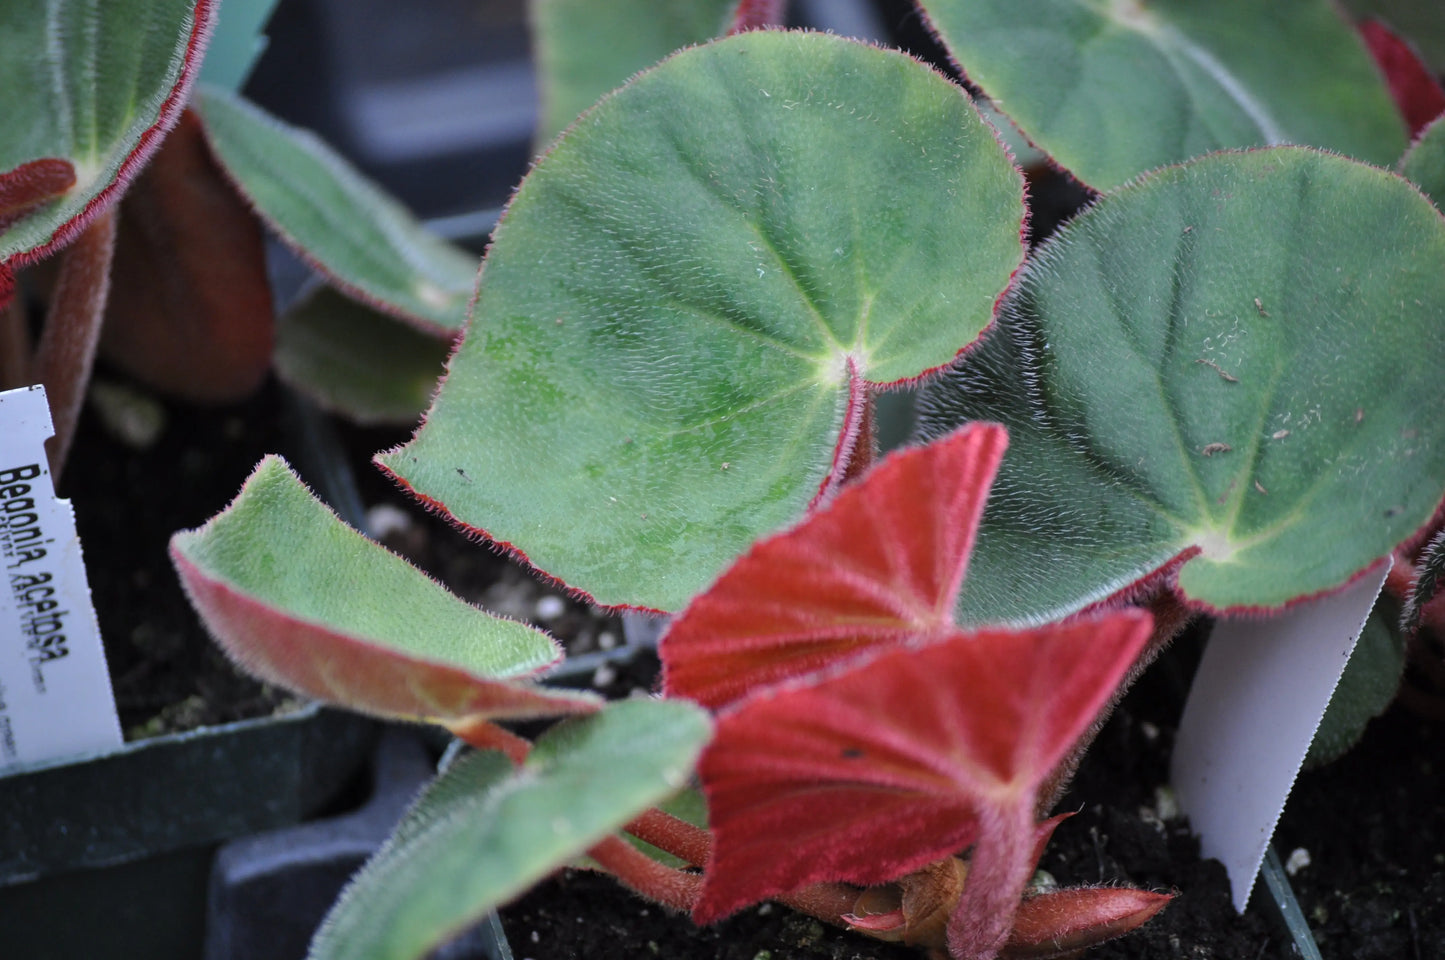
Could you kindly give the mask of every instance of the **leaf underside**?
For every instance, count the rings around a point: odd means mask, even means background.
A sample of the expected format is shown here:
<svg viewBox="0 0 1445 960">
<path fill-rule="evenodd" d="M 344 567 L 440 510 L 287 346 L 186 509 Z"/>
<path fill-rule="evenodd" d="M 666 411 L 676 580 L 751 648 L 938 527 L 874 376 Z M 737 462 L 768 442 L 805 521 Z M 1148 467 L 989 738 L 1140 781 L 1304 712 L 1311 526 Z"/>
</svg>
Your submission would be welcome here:
<svg viewBox="0 0 1445 960">
<path fill-rule="evenodd" d="M 262 219 L 298 254 L 350 296 L 438 335 L 455 334 L 464 324 L 477 270 L 477 258 L 426 231 L 407 211 L 311 133 L 285 124 L 237 96 L 202 84 L 195 105 L 204 120 L 206 136 L 219 163 Z"/>
<path fill-rule="evenodd" d="M 906 449 L 890 456 L 798 527 L 759 543 L 673 621 L 660 644 L 665 692 L 717 707 L 762 686 L 810 672 L 869 649 L 951 634 L 954 605 L 990 484 L 1008 440 L 1002 428 L 977 423 L 927 447 Z"/>
<path fill-rule="evenodd" d="M 1445 111 L 1445 90 L 1408 42 L 1380 21 L 1372 20 L 1360 25 L 1360 32 L 1377 64 L 1387 80 L 1389 89 L 1412 137 Z"/>
<path fill-rule="evenodd" d="M 987 324 L 992 303 L 1021 259 L 1022 179 L 959 88 L 906 56 L 825 35 L 759 30 L 682 52 L 605 99 L 563 137 L 520 186 L 495 236 L 481 278 L 475 323 L 450 364 L 448 378 L 416 439 L 378 461 L 425 499 L 442 504 L 454 519 L 522 552 L 534 565 L 605 604 L 677 610 L 755 540 L 800 515 L 830 476 L 850 409 L 856 414 L 863 383 L 903 381 L 947 362 Z"/>
<path fill-rule="evenodd" d="M 217 4 L 205 0 L 53 0 L 47 4 L 11 3 L 0 5 L 0 91 L 6 92 L 0 115 L 0 173 L 41 159 L 70 162 L 76 178 L 73 187 L 0 226 L 0 262 L 35 260 L 67 242 L 120 195 L 125 183 L 145 162 L 183 106 Z"/>
<path fill-rule="evenodd" d="M 595 710 L 598 701 L 586 695 L 550 691 L 524 681 L 561 657 L 552 639 L 526 625 L 496 617 L 462 602 L 418 570 L 346 526 L 310 494 L 280 458 L 270 456 L 259 464 L 234 502 L 203 527 L 174 536 L 171 551 L 186 590 L 209 630 L 233 658 L 259 677 L 305 694 L 380 715 L 458 724 L 488 718 L 545 716 Z"/>
<path fill-rule="evenodd" d="M 415 424 L 426 408 L 443 373 L 450 341 L 416 330 L 347 297 L 322 284 L 292 306 L 279 318 L 274 363 L 278 377 L 314 398 L 321 406 L 362 424 Z"/>
<path fill-rule="evenodd" d="M 575 857 L 684 784 L 710 727 L 703 711 L 682 702 L 632 700 L 613 704 L 592 717 L 559 725 L 540 738 L 524 766 L 513 774 L 503 756 L 491 751 L 464 756 L 450 766 L 413 806 L 389 841 L 360 872 L 331 911 L 311 946 L 310 960 L 414 960 Z"/>
<path fill-rule="evenodd" d="M 1103 620 L 1082 620 L 1020 632 L 982 631 L 864 658 L 841 673 L 762 691 L 723 714 L 700 766 L 715 845 L 695 918 L 704 923 L 758 900 L 824 880 L 872 884 L 886 882 L 963 848 L 977 838 L 982 810 L 1027 806 L 1026 822 L 1031 825 L 1035 790 L 1098 712 L 1149 637 L 1150 617 L 1130 610 Z M 1032 834 L 1012 854 L 1032 856 Z"/>
<path fill-rule="evenodd" d="M 1222 148 L 1298 143 L 1326 147 L 1378 165 L 1392 164 L 1405 147 L 1405 131 L 1382 80 L 1359 38 L 1327 0 L 1219 0 L 1205 5 L 1186 0 L 1079 2 L 1075 0 L 923 0 L 922 7 L 961 69 L 1011 116 L 1031 139 L 1080 180 L 1100 191 L 1115 188 L 1142 172 Z"/>
<path fill-rule="evenodd" d="M 105 358 L 156 389 L 200 403 L 235 402 L 258 388 L 271 366 L 274 331 L 272 295 L 266 269 L 264 243 L 259 224 L 212 162 L 195 113 L 186 109 L 150 163 L 129 189 L 120 207 L 116 255 L 101 348 Z"/>
<path fill-rule="evenodd" d="M 1445 424 L 1420 397 L 1434 396 L 1445 379 L 1445 340 L 1438 336 L 1438 318 L 1445 314 L 1445 221 L 1409 185 L 1385 172 L 1312 150 L 1283 148 L 1219 155 L 1160 171 L 1100 201 L 1039 250 L 1007 298 L 989 335 L 923 395 L 920 434 L 934 437 L 976 418 L 1005 424 L 1011 444 L 989 502 L 960 606 L 961 623 L 1047 620 L 1111 596 L 1178 557 L 1194 554 L 1178 571 L 1178 588 L 1188 602 L 1213 609 L 1272 609 L 1341 585 L 1424 526 L 1441 502 L 1445 460 Z"/>
</svg>

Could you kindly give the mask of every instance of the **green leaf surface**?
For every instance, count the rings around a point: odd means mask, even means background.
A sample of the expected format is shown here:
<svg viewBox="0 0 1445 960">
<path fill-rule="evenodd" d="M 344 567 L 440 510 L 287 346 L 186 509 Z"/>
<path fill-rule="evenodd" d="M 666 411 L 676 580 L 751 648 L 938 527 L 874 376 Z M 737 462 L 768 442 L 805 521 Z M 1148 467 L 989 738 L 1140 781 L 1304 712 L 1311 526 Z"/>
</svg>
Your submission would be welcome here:
<svg viewBox="0 0 1445 960">
<path fill-rule="evenodd" d="M 0 175 L 34 160 L 53 158 L 69 161 L 75 168 L 77 182 L 69 191 L 0 228 L 0 263 L 20 254 L 38 255 L 69 240 L 88 219 L 118 197 L 120 190 L 159 143 L 164 129 L 178 115 L 204 46 L 205 26 L 214 18 L 214 3 L 205 0 L 51 0 L 47 3 L 19 2 L 0 4 L 0 157 Z"/>
<path fill-rule="evenodd" d="M 1400 174 L 1413 182 L 1434 201 L 1437 207 L 1445 209 L 1445 115 L 1428 125 L 1400 161 L 1399 168 Z"/>
<path fill-rule="evenodd" d="M 477 258 L 427 232 L 400 204 L 356 171 L 347 161 L 308 131 L 289 126 L 246 101 L 219 88 L 202 85 L 194 104 L 203 118 L 208 141 L 219 163 L 269 226 L 302 257 L 327 276 L 340 290 L 381 310 L 435 332 L 457 332 L 463 326 L 476 276 Z"/>
<path fill-rule="evenodd" d="M 623 826 L 642 811 L 683 786 L 711 729 L 705 711 L 681 701 L 632 700 L 614 703 L 597 715 L 557 726 L 541 738 L 521 770 L 512 774 L 501 754 L 486 752 L 461 757 L 429 788 L 406 815 L 388 844 L 362 869 L 328 917 L 311 946 L 310 960 L 414 960 Z"/>
<path fill-rule="evenodd" d="M 685 51 L 635 79 L 564 136 L 522 184 L 496 233 L 481 279 L 476 317 L 422 430 L 410 444 L 379 458 L 383 465 L 461 522 L 522 550 L 535 565 L 606 604 L 678 609 L 756 538 L 798 517 L 829 478 L 850 402 L 861 399 L 862 381 L 898 382 L 947 363 L 988 321 L 993 301 L 1021 259 L 1022 179 L 960 89 L 905 55 L 819 34 L 757 31 Z"/>
<path fill-rule="evenodd" d="M 536 138 L 539 147 L 549 142 L 600 97 L 678 49 L 721 36 L 729 26 L 738 0 L 608 0 L 534 0 L 530 7 L 541 96 L 541 116 Z"/>
<path fill-rule="evenodd" d="M 412 328 L 350 299 L 322 284 L 286 311 L 279 320 L 274 363 L 277 374 L 289 384 L 313 397 L 321 406 L 361 424 L 415 424 L 427 406 L 443 373 L 450 342 Z"/>
<path fill-rule="evenodd" d="M 1086 184 L 1103 191 L 1116 187 L 1142 172 L 1222 148 L 1294 143 L 1326 147 L 1381 166 L 1392 164 L 1405 148 L 1405 130 L 1383 81 L 1358 36 L 1327 0 L 1217 0 L 1208 4 L 1182 0 L 923 0 L 922 6 L 963 71 L 1007 112 L 1033 141 Z"/>
<path fill-rule="evenodd" d="M 1395 626 L 1393 612 L 1382 612 L 1381 606 L 1394 606 L 1383 596 L 1368 618 L 1312 741 L 1304 762 L 1307 768 L 1326 764 L 1343 755 L 1360 739 L 1369 721 L 1384 712 L 1394 698 L 1399 686 L 1405 663 L 1405 645 Z"/>
<path fill-rule="evenodd" d="M 303 693 L 376 714 L 457 723 L 496 717 L 544 716 L 597 709 L 595 698 L 537 687 L 524 680 L 560 659 L 560 652 L 549 636 L 524 624 L 498 617 L 464 603 L 410 564 L 345 525 L 305 488 L 280 457 L 263 459 L 231 505 L 199 529 L 175 535 L 170 549 L 191 601 L 214 636 L 232 657 L 262 678 Z"/>
<path fill-rule="evenodd" d="M 1437 334 L 1445 308 L 1445 221 L 1409 184 L 1386 172 L 1314 150 L 1290 147 L 1217 155 L 1158 172 L 1099 201 L 1035 253 L 981 344 L 924 394 L 921 433 L 936 437 L 973 418 L 1001 422 L 1009 429 L 1010 447 L 989 501 L 960 606 L 966 622 L 1045 620 L 1110 596 L 1184 554 L 1199 552 L 1179 569 L 1178 588 L 1196 606 L 1227 610 L 1273 608 L 1339 586 L 1424 526 L 1441 501 L 1445 475 L 1445 423 L 1428 401 L 1445 381 L 1445 339 Z"/>
</svg>

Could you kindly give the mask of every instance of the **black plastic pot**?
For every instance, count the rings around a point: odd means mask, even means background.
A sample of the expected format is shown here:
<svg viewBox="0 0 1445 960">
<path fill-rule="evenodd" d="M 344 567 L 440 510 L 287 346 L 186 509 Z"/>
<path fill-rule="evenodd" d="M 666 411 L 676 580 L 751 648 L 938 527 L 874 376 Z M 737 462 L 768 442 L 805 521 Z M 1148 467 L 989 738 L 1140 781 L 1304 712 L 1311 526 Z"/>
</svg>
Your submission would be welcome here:
<svg viewBox="0 0 1445 960">
<path fill-rule="evenodd" d="M 6 957 L 56 959 L 113 957 L 176 960 L 201 957 L 206 876 L 217 844 L 233 837 L 293 823 L 319 812 L 333 802 L 353 778 L 374 736 L 374 723 L 312 704 L 293 713 L 164 736 L 128 745 L 113 753 L 28 768 L 0 779 L 0 925 Z"/>
</svg>

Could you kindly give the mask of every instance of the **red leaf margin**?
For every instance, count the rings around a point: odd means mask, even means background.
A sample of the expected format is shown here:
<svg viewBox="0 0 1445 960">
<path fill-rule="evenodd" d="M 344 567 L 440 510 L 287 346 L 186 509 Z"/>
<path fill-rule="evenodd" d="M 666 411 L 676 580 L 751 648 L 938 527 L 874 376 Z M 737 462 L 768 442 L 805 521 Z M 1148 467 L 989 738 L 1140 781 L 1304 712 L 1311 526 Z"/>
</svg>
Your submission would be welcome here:
<svg viewBox="0 0 1445 960">
<path fill-rule="evenodd" d="M 1008 444 L 1006 430 L 994 424 L 972 423 L 927 446 L 897 451 L 795 528 L 757 543 L 674 621 L 660 642 L 664 692 L 718 708 L 763 686 L 808 673 L 872 647 L 951 635 L 954 610 L 988 492 Z"/>
<path fill-rule="evenodd" d="M 206 571 L 186 553 L 189 539 L 203 534 L 205 527 L 175 534 L 168 550 L 188 599 L 225 653 L 244 670 L 268 682 L 307 696 L 378 716 L 439 723 L 452 728 L 466 728 L 490 719 L 526 719 L 595 712 L 602 702 L 588 693 L 552 690 L 528 681 L 558 661 L 509 677 L 481 676 L 455 665 L 384 648 L 373 641 L 289 614 Z M 266 459 L 247 479 L 238 500 L 271 458 Z"/>
<path fill-rule="evenodd" d="M 79 214 L 59 226 L 45 243 L 28 250 L 17 252 L 0 264 L 0 268 L 14 269 L 40 260 L 71 243 L 95 218 L 120 199 L 131 181 L 141 170 L 179 117 L 189 98 L 191 89 L 198 74 L 205 50 L 218 18 L 219 0 L 194 0 L 191 30 L 183 57 L 181 70 L 171 91 L 162 104 L 156 121 L 142 133 L 136 145 L 122 162 L 113 181 L 93 197 Z"/>
</svg>

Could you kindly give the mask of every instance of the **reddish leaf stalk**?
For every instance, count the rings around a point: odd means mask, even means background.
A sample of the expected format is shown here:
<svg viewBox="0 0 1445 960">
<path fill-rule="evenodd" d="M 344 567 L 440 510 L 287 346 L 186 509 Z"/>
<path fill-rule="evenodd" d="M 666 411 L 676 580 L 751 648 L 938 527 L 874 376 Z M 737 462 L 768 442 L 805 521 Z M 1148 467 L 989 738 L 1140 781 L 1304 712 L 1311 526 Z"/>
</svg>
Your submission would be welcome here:
<svg viewBox="0 0 1445 960">
<path fill-rule="evenodd" d="M 656 808 L 650 808 L 625 828 L 628 833 L 698 867 L 704 867 L 711 855 L 712 838 L 705 828 L 699 827 Z"/>
<path fill-rule="evenodd" d="M 115 244 L 115 212 L 109 209 L 94 220 L 64 254 L 48 317 L 36 351 L 32 377 L 45 386 L 56 433 L 46 444 L 53 478 L 60 478 L 79 417 L 79 413 L 92 368 L 110 283 L 110 270 Z"/>
<path fill-rule="evenodd" d="M 454 735 L 469 745 L 481 750 L 499 750 L 515 765 L 519 765 L 526 759 L 532 747 L 531 742 L 489 721 L 472 721 L 453 725 L 449 728 Z"/>
<path fill-rule="evenodd" d="M 996 956 L 1009 937 L 1020 900 L 1033 871 L 1036 824 L 1033 815 L 1035 798 L 1027 794 L 983 806 L 979 811 L 979 836 L 969 860 L 969 872 L 960 900 L 948 922 L 948 948 L 952 960 L 986 960 Z"/>
<path fill-rule="evenodd" d="M 28 326 L 28 318 L 22 297 L 9 295 L 13 292 L 13 278 L 10 287 L 6 288 L 6 280 L 11 277 L 6 267 L 0 264 L 0 390 L 12 389 L 27 385 L 32 346 Z"/>
<path fill-rule="evenodd" d="M 609 873 L 634 892 L 673 910 L 690 912 L 701 893 L 702 875 L 665 866 L 614 835 L 604 840 L 589 850 L 589 855 Z"/>
</svg>

